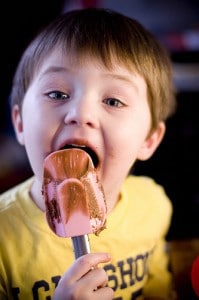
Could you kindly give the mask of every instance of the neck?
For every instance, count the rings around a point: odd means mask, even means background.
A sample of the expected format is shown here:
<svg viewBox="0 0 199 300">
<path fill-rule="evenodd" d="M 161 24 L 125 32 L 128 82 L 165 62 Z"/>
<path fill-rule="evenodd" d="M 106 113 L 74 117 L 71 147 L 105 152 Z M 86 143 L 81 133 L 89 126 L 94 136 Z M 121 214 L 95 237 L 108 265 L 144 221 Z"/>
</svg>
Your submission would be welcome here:
<svg viewBox="0 0 199 300">
<path fill-rule="evenodd" d="M 30 190 L 30 195 L 33 201 L 38 207 L 40 209 L 43 211 L 45 211 L 45 206 L 44 199 L 42 195 L 42 187 L 40 183 L 36 178 L 35 178 L 32 186 Z"/>
<path fill-rule="evenodd" d="M 111 193 L 110 197 L 108 194 L 106 197 L 107 200 L 108 198 L 107 205 L 107 214 L 111 213 L 114 209 L 117 204 L 120 200 L 121 196 L 120 192 L 119 194 L 113 196 Z"/>
<path fill-rule="evenodd" d="M 43 211 L 45 211 L 45 206 L 44 199 L 42 193 L 42 187 L 40 182 L 35 178 L 32 186 L 30 190 L 30 195 L 33 201 L 38 207 L 40 209 Z M 119 201 L 121 196 L 120 194 L 114 195 L 111 192 L 111 195 L 107 194 L 106 197 L 107 200 L 108 198 L 107 205 L 107 214 L 111 213 L 112 211 Z M 115 200 L 116 199 L 118 200 Z"/>
</svg>

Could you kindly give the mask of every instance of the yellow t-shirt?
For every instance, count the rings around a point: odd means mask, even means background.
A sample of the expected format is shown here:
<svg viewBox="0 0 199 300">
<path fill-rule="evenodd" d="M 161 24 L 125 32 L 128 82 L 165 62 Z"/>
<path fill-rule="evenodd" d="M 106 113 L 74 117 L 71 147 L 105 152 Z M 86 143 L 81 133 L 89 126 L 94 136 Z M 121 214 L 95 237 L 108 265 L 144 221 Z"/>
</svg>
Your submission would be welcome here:
<svg viewBox="0 0 199 300">
<path fill-rule="evenodd" d="M 167 269 L 168 259 L 166 252 L 164 238 L 170 225 L 172 206 L 162 187 L 148 177 L 134 176 L 129 176 L 124 183 L 121 192 L 121 198 L 113 211 L 107 218 L 107 228 L 102 231 L 99 236 L 89 235 L 89 239 L 92 252 L 109 252 L 112 258 L 111 263 L 103 265 L 109 277 L 109 284 L 115 291 L 114 299 L 120 300 L 137 299 L 142 299 L 141 295 L 167 297 L 171 287 L 171 277 Z M 47 225 L 45 214 L 34 204 L 29 195 L 29 190 L 34 178 L 30 178 L 25 182 L 6 192 L 0 196 L 0 299 L 36 300 L 50 300 L 56 286 L 61 276 L 74 261 L 74 254 L 71 239 L 57 237 Z"/>
</svg>

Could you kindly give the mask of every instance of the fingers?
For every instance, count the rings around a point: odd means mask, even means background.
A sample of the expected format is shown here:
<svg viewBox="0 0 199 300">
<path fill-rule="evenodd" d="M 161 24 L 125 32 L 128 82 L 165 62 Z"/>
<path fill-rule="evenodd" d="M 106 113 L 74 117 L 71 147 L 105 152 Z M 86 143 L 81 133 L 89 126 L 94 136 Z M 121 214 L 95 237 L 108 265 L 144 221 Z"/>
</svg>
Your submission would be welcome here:
<svg viewBox="0 0 199 300">
<path fill-rule="evenodd" d="M 62 278 L 65 282 L 69 283 L 69 284 L 80 279 L 82 277 L 92 269 L 96 267 L 98 264 L 103 263 L 110 261 L 111 258 L 109 254 L 105 253 L 89 253 L 91 254 L 87 254 L 78 258 L 74 263 L 67 271 Z"/>
<path fill-rule="evenodd" d="M 83 287 L 87 286 L 88 290 L 96 290 L 102 287 L 103 287 L 107 286 L 108 280 L 107 274 L 106 273 L 104 269 L 98 268 L 97 268 L 90 270 L 86 275 L 86 276 L 84 275 L 79 282 L 79 286 L 81 289 L 81 285 Z"/>
<path fill-rule="evenodd" d="M 92 298 L 88 298 L 86 299 L 99 300 L 112 300 L 114 297 L 114 291 L 109 287 L 103 287 L 105 288 L 101 288 L 93 292 Z M 78 298 L 79 300 L 81 299 L 79 298 Z"/>
<path fill-rule="evenodd" d="M 69 269 L 68 269 L 59 282 L 54 295 L 53 300 L 76 300 L 74 299 L 82 300 L 91 300 L 89 299 L 98 300 L 109 300 L 113 299 L 113 290 L 107 286 L 108 280 L 108 276 L 103 268 L 97 268 L 98 264 L 103 263 L 110 261 L 110 255 L 106 253 L 91 253 L 83 256 L 77 259 Z"/>
<path fill-rule="evenodd" d="M 68 287 L 67 288 L 67 295 L 66 299 L 90 300 L 90 299 L 94 300 L 95 299 L 103 300 L 107 299 L 108 300 L 113 299 L 113 290 L 107 286 L 108 280 L 107 273 L 103 270 L 105 269 L 97 268 L 90 271 L 79 280 Z M 66 285 L 65 287 L 65 296 L 66 294 Z"/>
</svg>

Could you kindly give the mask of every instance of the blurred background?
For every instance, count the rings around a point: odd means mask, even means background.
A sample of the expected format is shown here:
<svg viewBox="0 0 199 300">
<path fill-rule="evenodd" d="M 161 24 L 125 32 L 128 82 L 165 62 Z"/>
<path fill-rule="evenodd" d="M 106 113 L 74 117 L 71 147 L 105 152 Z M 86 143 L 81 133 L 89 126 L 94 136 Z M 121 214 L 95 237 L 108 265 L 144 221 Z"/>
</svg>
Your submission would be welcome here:
<svg viewBox="0 0 199 300">
<path fill-rule="evenodd" d="M 179 299 L 196 299 L 191 287 L 190 276 L 191 265 L 194 259 L 199 253 L 199 148 L 198 144 L 199 136 L 199 123 L 198 119 L 199 111 L 199 0 L 193 0 L 105 0 L 76 0 L 72 1 L 66 0 L 7 1 L 2 3 L 1 14 L 5 17 L 0 20 L 1 40 L 0 79 L 1 87 L 0 122 L 0 193 L 13 186 L 32 175 L 24 149 L 16 141 L 10 117 L 9 96 L 13 76 L 22 52 L 39 30 L 59 14 L 75 8 L 82 8 L 90 6 L 110 8 L 137 19 L 147 28 L 152 31 L 159 40 L 169 51 L 173 65 L 174 74 L 173 78 L 177 93 L 178 108 L 176 114 L 168 120 L 166 135 L 162 143 L 152 158 L 145 162 L 135 164 L 134 174 L 151 176 L 159 183 L 163 185 L 173 204 L 174 212 L 170 229 L 167 238 L 171 251 L 171 268 L 175 276 L 175 285 L 179 293 Z"/>
<path fill-rule="evenodd" d="M 111 8 L 137 19 L 146 27 L 154 33 L 162 44 L 169 50 L 173 64 L 174 72 L 174 81 L 177 91 L 178 111 L 168 122 L 168 129 L 164 140 L 160 147 L 151 159 L 147 162 L 136 164 L 134 173 L 149 175 L 164 186 L 174 205 L 174 212 L 172 224 L 168 236 L 168 240 L 190 238 L 199 238 L 199 148 L 198 144 L 199 132 L 199 123 L 198 119 L 199 109 L 199 0 L 182 1 L 170 0 L 165 1 L 157 0 L 129 0 L 83 1 L 49 0 L 35 1 L 7 1 L 2 11 L 6 21 L 1 21 L 1 66 L 0 71 L 1 93 L 0 120 L 0 193 L 32 175 L 23 147 L 17 144 L 10 119 L 9 94 L 12 82 L 12 77 L 20 57 L 24 49 L 39 30 L 57 15 L 68 10 L 90 6 Z"/>
</svg>

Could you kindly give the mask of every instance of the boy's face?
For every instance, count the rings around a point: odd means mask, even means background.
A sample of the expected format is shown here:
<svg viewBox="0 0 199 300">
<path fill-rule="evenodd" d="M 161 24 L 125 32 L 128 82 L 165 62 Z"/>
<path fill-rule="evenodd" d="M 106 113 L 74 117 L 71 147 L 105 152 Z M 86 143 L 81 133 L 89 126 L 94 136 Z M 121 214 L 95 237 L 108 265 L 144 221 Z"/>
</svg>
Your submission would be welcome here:
<svg viewBox="0 0 199 300">
<path fill-rule="evenodd" d="M 13 109 L 13 120 L 17 137 L 20 143 L 25 145 L 30 162 L 37 179 L 39 193 L 43 178 L 43 160 L 50 153 L 70 145 L 85 146 L 89 147 L 97 154 L 99 161 L 97 168 L 98 176 L 102 183 L 108 202 L 108 208 L 113 207 L 122 183 L 136 159 L 146 159 L 151 156 L 162 138 L 164 131 L 164 125 L 148 137 L 151 126 L 151 116 L 147 98 L 147 87 L 143 78 L 120 65 L 116 64 L 114 69 L 110 70 L 90 57 L 85 64 L 76 65 L 70 58 L 54 52 L 44 61 L 27 92 L 24 99 L 21 113 L 16 105 Z"/>
</svg>

